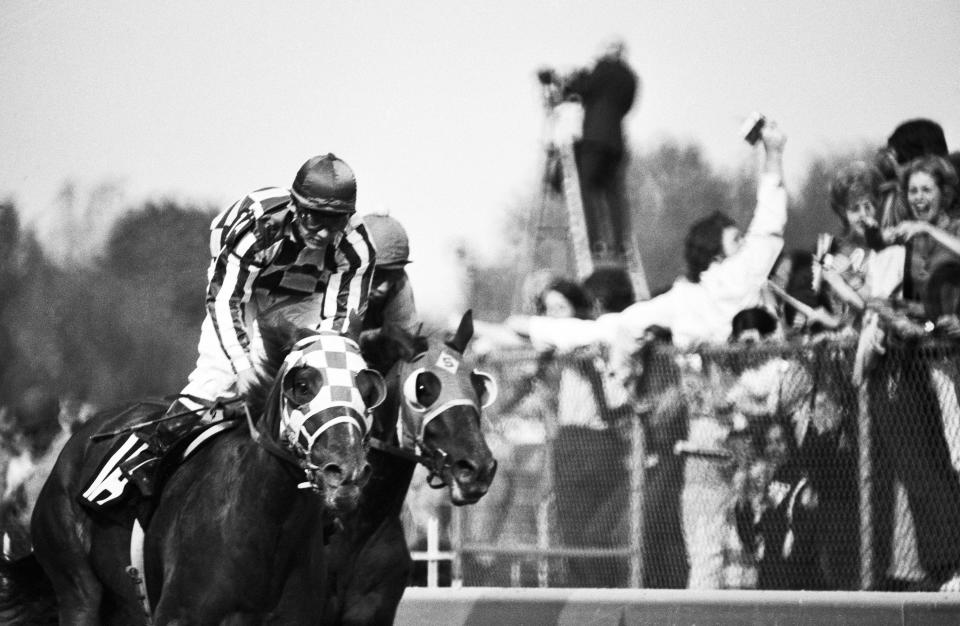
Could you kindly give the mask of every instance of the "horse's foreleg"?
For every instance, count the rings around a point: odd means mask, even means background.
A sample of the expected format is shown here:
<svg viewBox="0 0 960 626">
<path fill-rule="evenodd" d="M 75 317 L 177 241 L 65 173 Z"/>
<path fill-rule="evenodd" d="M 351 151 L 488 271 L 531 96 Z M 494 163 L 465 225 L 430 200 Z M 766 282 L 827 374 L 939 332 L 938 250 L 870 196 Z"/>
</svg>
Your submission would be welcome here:
<svg viewBox="0 0 960 626">
<path fill-rule="evenodd" d="M 89 565 L 86 561 L 73 564 L 70 568 L 45 567 L 57 595 L 59 623 L 81 626 L 94 626 L 102 623 L 100 609 L 103 596 L 103 586 Z"/>
<path fill-rule="evenodd" d="M 101 623 L 100 609 L 104 591 L 103 585 L 96 575 L 89 560 L 89 546 L 85 545 L 82 537 L 89 529 L 81 529 L 83 524 L 71 506 L 65 489 L 59 489 L 48 481 L 41 495 L 34 513 L 31 529 L 36 557 L 50 579 L 57 596 L 59 623 L 74 625 L 96 625 Z"/>
</svg>

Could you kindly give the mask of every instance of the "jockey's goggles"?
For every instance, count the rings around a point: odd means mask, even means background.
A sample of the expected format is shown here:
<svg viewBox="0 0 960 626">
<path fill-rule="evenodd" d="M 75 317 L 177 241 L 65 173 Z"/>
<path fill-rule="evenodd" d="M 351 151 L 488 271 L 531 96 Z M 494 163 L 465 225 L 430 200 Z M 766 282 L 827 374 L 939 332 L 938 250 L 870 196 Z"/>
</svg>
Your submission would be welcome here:
<svg viewBox="0 0 960 626">
<path fill-rule="evenodd" d="M 332 230 L 344 230 L 350 220 L 352 213 L 336 211 L 326 211 L 309 209 L 297 206 L 296 211 L 296 218 L 304 227 L 310 230 L 318 230 L 326 228 Z"/>
</svg>

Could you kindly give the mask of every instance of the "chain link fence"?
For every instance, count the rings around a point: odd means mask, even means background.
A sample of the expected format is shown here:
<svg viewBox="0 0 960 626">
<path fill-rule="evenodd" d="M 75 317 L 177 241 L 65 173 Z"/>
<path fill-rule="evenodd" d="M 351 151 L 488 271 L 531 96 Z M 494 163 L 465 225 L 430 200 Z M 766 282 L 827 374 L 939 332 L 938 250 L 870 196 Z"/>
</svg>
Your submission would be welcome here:
<svg viewBox="0 0 960 626">
<path fill-rule="evenodd" d="M 865 382 L 856 386 L 851 375 L 859 360 L 855 340 L 796 345 L 752 344 L 683 352 L 662 348 L 648 351 L 638 361 L 629 404 L 618 398 L 601 356 L 589 351 L 560 358 L 523 351 L 490 354 L 479 365 L 496 376 L 502 392 L 488 413 L 489 439 L 501 466 L 490 492 L 478 505 L 440 511 L 442 546 L 451 555 L 448 582 L 467 586 L 794 589 L 934 589 L 960 567 L 960 407 L 957 402 L 960 350 L 954 345 L 896 346 L 870 363 L 858 362 Z"/>
</svg>

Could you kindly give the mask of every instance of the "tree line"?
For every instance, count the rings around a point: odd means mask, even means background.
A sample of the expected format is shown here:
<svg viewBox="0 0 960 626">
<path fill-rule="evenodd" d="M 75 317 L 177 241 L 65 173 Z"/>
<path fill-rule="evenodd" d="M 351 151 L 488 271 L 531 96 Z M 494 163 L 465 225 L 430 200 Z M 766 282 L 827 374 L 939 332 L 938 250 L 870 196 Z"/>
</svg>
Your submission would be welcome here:
<svg viewBox="0 0 960 626">
<path fill-rule="evenodd" d="M 14 202 L 0 202 L 0 405 L 14 405 L 18 394 L 33 384 L 56 390 L 62 400 L 76 400 L 102 406 L 146 396 L 161 396 L 179 391 L 192 367 L 199 328 L 204 312 L 205 271 L 208 260 L 208 227 L 215 209 L 177 204 L 171 201 L 150 201 L 125 213 L 112 226 L 101 253 L 89 263 L 55 264 L 44 252 L 33 231 L 24 227 Z"/>
</svg>

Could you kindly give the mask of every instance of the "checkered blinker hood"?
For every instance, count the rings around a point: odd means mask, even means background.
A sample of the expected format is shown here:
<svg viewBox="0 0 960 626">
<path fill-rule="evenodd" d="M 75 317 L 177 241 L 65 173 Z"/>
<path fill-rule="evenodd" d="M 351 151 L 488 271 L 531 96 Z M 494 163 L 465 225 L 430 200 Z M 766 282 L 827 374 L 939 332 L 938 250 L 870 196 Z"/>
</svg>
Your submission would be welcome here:
<svg viewBox="0 0 960 626">
<path fill-rule="evenodd" d="M 422 444 L 428 424 L 434 419 L 453 407 L 466 406 L 474 409 L 479 420 L 483 408 L 490 406 L 496 398 L 497 386 L 492 376 L 479 370 L 469 370 L 464 367 L 459 353 L 445 346 L 427 351 L 402 368 L 400 372 L 400 381 L 403 391 L 403 399 L 397 427 L 402 447 L 415 448 Z"/>
<path fill-rule="evenodd" d="M 385 385 L 379 373 L 368 369 L 355 342 L 336 333 L 322 332 L 298 342 L 285 359 L 281 369 L 281 438 L 308 452 L 322 433 L 338 423 L 357 428 L 364 435 L 371 426 L 371 412 L 385 397 Z M 305 373 L 302 368 L 309 368 L 309 378 L 317 388 L 316 393 L 306 402 L 298 402 L 293 391 L 294 378 Z"/>
</svg>

